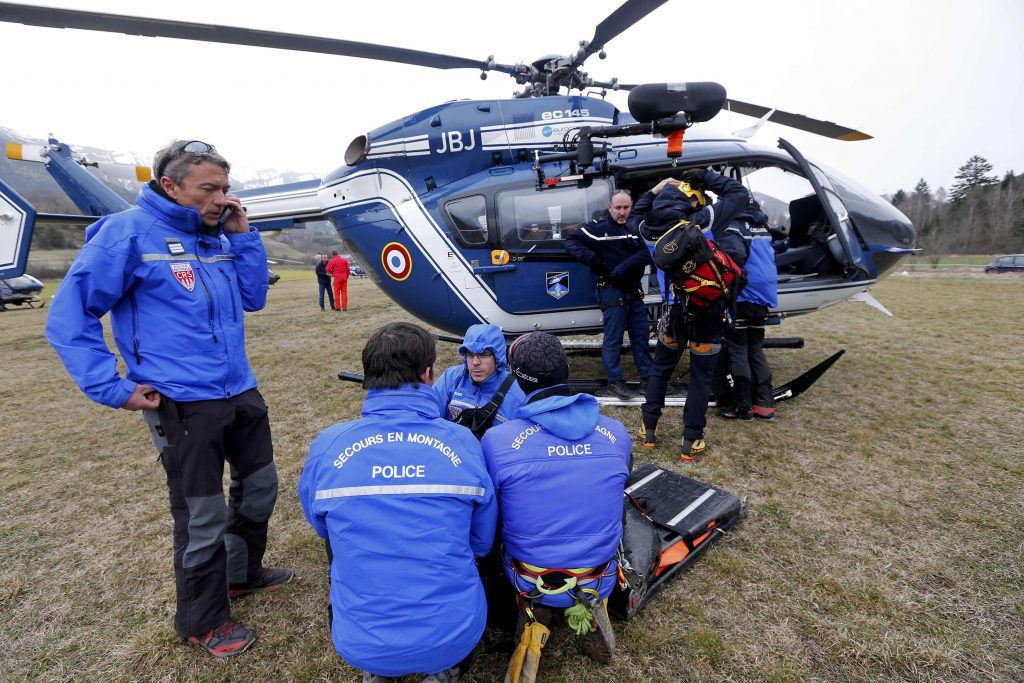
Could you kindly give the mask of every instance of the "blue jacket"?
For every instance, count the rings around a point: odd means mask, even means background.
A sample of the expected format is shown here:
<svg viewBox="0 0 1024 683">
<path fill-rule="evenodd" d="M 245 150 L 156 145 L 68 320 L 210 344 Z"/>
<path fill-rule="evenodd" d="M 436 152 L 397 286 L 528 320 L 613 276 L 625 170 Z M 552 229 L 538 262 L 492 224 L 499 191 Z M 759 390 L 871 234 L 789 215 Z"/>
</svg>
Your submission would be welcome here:
<svg viewBox="0 0 1024 683">
<path fill-rule="evenodd" d="M 777 271 L 768 228 L 768 219 L 750 193 L 739 181 L 713 171 L 705 171 L 700 188 L 716 193 L 717 201 L 700 209 L 687 218 L 704 229 L 706 236 L 716 242 L 745 272 L 747 282 L 737 301 L 748 301 L 772 307 L 777 306 Z M 670 184 L 651 203 L 654 208 L 678 208 L 681 214 L 690 211 L 689 200 Z M 637 201 L 637 208 L 643 203 Z"/>
<path fill-rule="evenodd" d="M 369 390 L 361 412 L 364 418 L 328 427 L 313 442 L 299 482 L 299 497 L 307 519 L 320 537 L 330 539 L 334 560 L 330 570 L 330 597 L 333 610 L 332 638 L 338 652 L 351 666 L 383 676 L 436 672 L 455 665 L 469 654 L 485 629 L 487 604 L 473 556 L 483 556 L 492 548 L 497 518 L 497 506 L 478 442 L 468 429 L 441 419 L 438 398 L 429 385 L 406 385 L 396 390 Z"/>
<path fill-rule="evenodd" d="M 631 440 L 623 424 L 600 414 L 596 398 L 584 393 L 571 396 L 551 396 L 523 405 L 516 419 L 490 429 L 481 441 L 487 466 L 497 491 L 502 518 L 502 538 L 507 554 L 521 561 L 547 568 L 571 568 L 594 567 L 610 561 L 609 569 L 597 588 L 602 598 L 610 594 L 614 584 L 615 557 L 622 531 L 623 490 L 631 465 Z M 572 597 L 567 594 L 544 597 L 541 602 L 558 608 L 572 605 Z M 516 576 L 506 567 L 509 578 L 515 584 Z M 520 585 L 527 592 L 531 587 Z"/>
<path fill-rule="evenodd" d="M 771 235 L 768 229 L 768 218 L 746 188 L 738 181 L 713 171 L 705 171 L 703 187 L 721 197 L 736 197 L 738 205 L 741 189 L 747 200 L 737 212 L 729 212 L 732 217 L 727 224 L 720 220 L 719 226 L 712 226 L 715 238 L 720 247 L 739 265 L 743 268 L 746 276 L 746 283 L 737 300 L 772 307 L 777 306 L 777 269 Z M 725 214 L 724 210 L 719 210 L 720 218 Z M 696 217 L 698 222 L 702 219 L 699 213 Z"/>
<path fill-rule="evenodd" d="M 445 417 L 454 422 L 466 408 L 481 408 L 487 404 L 508 376 L 506 343 L 499 327 L 493 324 L 476 324 L 467 329 L 463 345 L 458 349 L 464 363 L 446 369 L 433 385 L 442 403 Z M 469 373 L 466 361 L 466 352 L 481 353 L 489 348 L 495 356 L 496 371 L 479 384 L 473 381 Z M 499 424 L 511 418 L 526 399 L 518 383 L 513 382 L 507 391 L 504 399 L 495 416 L 493 424 Z"/>
<path fill-rule="evenodd" d="M 46 335 L 80 389 L 95 401 L 116 409 L 125 403 L 138 383 L 151 384 L 161 393 L 177 401 L 217 399 L 234 396 L 257 386 L 245 353 L 243 311 L 256 311 L 265 305 L 268 286 L 268 266 L 262 241 L 255 229 L 243 234 L 205 234 L 201 215 L 195 208 L 179 206 L 145 185 L 134 208 L 101 218 L 87 230 L 85 243 L 57 291 L 47 319 Z M 110 311 L 114 338 L 127 367 L 127 380 L 118 376 L 116 358 L 105 343 L 100 318 Z"/>
</svg>

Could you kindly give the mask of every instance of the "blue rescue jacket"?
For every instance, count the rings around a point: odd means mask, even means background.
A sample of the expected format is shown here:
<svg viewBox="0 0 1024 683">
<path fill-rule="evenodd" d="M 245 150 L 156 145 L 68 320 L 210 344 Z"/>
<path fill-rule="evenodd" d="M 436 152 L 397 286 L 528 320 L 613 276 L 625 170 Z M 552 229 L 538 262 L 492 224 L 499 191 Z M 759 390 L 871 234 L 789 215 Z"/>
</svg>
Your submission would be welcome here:
<svg viewBox="0 0 1024 683">
<path fill-rule="evenodd" d="M 141 191 L 134 208 L 101 218 L 87 230 L 85 243 L 56 293 L 47 319 L 46 335 L 80 389 L 95 401 L 118 409 L 140 383 L 148 384 L 177 402 L 228 398 L 257 386 L 245 352 L 243 311 L 257 311 L 265 305 L 268 287 L 268 269 L 265 250 L 258 232 L 207 235 L 198 209 L 176 205 L 146 185 Z M 117 375 L 116 358 L 104 341 L 100 318 L 110 311 L 114 338 L 127 367 L 127 380 Z"/>
<path fill-rule="evenodd" d="M 707 237 L 717 243 L 745 272 L 747 283 L 737 299 L 773 307 L 777 305 L 777 270 L 768 227 L 768 219 L 745 186 L 738 181 L 713 171 L 705 171 L 700 188 L 716 193 L 717 201 L 700 209 L 688 217 L 689 221 L 702 227 Z M 634 211 L 651 206 L 655 208 L 677 208 L 681 214 L 690 211 L 689 200 L 673 186 L 669 185 L 656 198 L 647 193 L 637 204 Z"/>
<path fill-rule="evenodd" d="M 497 491 L 502 518 L 502 538 L 507 555 L 526 563 L 547 568 L 572 568 L 595 567 L 608 562 L 609 567 L 597 586 L 602 599 L 610 594 L 615 582 L 615 557 L 622 532 L 623 490 L 631 465 L 631 440 L 622 423 L 600 414 L 596 398 L 583 393 L 570 396 L 550 396 L 522 406 L 515 419 L 490 429 L 481 441 L 488 469 Z M 570 593 L 543 597 L 541 602 L 558 608 L 573 605 Z M 506 566 L 506 573 L 515 585 L 517 576 Z M 531 586 L 518 583 L 517 588 L 529 593 Z"/>
<path fill-rule="evenodd" d="M 739 265 L 743 268 L 746 276 L 746 283 L 737 300 L 772 307 L 777 306 L 777 269 L 771 235 L 768 229 L 768 218 L 746 188 L 739 181 L 713 171 L 704 171 L 704 188 L 713 192 L 720 197 L 740 197 L 741 191 L 747 199 L 738 212 L 734 213 L 727 224 L 712 227 L 717 244 Z M 725 212 L 719 211 L 720 217 Z"/>
<path fill-rule="evenodd" d="M 465 409 L 481 408 L 487 404 L 510 374 L 507 367 L 507 353 L 505 340 L 497 324 L 477 324 L 469 327 L 459 351 L 464 363 L 446 369 L 433 385 L 442 403 L 445 417 L 454 422 Z M 496 370 L 492 375 L 479 383 L 474 382 L 468 370 L 466 359 L 466 352 L 482 353 L 489 348 L 495 356 Z M 494 424 L 499 424 L 513 417 L 516 410 L 525 402 L 525 396 L 517 383 L 513 382 L 506 392 L 504 399 L 494 418 Z"/>
<path fill-rule="evenodd" d="M 441 419 L 438 397 L 428 385 L 405 385 L 397 390 L 369 390 L 362 411 L 363 419 L 337 424 L 322 431 L 312 444 L 299 483 L 299 497 L 307 519 L 320 537 L 330 539 L 334 560 L 330 570 L 330 597 L 333 610 L 332 638 L 338 652 L 351 666 L 383 676 L 399 676 L 411 673 L 435 673 L 458 663 L 468 655 L 483 633 L 488 605 L 473 557 L 485 555 L 493 545 L 498 507 L 477 439 L 468 429 Z"/>
</svg>

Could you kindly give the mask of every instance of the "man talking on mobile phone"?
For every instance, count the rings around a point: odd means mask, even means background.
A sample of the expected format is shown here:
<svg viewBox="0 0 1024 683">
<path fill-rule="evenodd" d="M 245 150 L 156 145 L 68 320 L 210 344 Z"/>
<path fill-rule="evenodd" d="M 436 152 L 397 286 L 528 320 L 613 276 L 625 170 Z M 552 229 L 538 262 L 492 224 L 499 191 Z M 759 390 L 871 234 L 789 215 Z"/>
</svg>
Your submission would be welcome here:
<svg viewBox="0 0 1024 683">
<path fill-rule="evenodd" d="M 45 333 L 79 388 L 92 400 L 115 409 L 142 411 L 166 473 L 173 521 L 173 560 L 177 598 L 175 628 L 179 635 L 219 658 L 239 654 L 251 646 L 256 634 L 231 618 L 229 599 L 275 589 L 291 580 L 292 571 L 263 567 L 269 518 L 276 502 L 278 484 L 266 406 L 246 356 L 243 313 L 264 308 L 268 287 L 267 257 L 259 234 L 249 224 L 237 197 L 229 193 L 229 163 L 207 142 L 177 140 L 158 152 L 154 160 L 154 180 L 141 189 L 134 208 L 104 217 L 88 228 L 85 243 L 55 294 Z M 116 357 L 105 342 L 100 318 L 109 312 L 115 341 L 126 368 L 125 377 L 119 376 Z M 230 501 L 225 502 L 222 480 L 225 460 L 231 465 Z"/>
</svg>

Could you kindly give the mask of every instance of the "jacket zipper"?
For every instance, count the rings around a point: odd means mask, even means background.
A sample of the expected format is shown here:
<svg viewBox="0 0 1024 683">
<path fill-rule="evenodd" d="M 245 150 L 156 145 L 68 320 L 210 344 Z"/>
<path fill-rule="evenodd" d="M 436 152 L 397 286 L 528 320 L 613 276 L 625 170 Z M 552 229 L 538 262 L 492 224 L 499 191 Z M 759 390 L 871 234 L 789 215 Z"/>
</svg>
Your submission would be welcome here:
<svg viewBox="0 0 1024 683">
<path fill-rule="evenodd" d="M 215 330 L 214 313 L 213 298 L 203 275 L 202 262 L 197 259 L 197 272 L 205 293 L 208 305 L 209 325 L 214 342 L 217 343 L 218 339 Z M 201 241 L 197 239 L 196 244 L 196 251 L 198 256 Z"/>
<path fill-rule="evenodd" d="M 237 304 L 234 299 L 233 294 L 232 280 L 229 274 L 227 274 L 223 267 L 218 266 L 218 269 L 227 281 L 228 285 L 228 295 L 231 301 L 232 306 L 233 318 L 234 322 L 238 322 Z"/>
<path fill-rule="evenodd" d="M 138 307 L 134 292 L 134 290 L 129 296 L 132 314 L 133 332 L 133 340 L 132 338 L 134 356 L 138 365 L 141 365 L 141 358 L 139 348 L 139 328 Z"/>
</svg>

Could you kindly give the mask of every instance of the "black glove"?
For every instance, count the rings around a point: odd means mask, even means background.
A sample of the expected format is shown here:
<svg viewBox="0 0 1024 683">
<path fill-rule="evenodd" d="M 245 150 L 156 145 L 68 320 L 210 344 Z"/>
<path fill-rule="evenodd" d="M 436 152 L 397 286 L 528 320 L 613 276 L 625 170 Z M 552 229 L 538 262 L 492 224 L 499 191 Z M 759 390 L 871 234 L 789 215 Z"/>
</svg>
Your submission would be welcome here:
<svg viewBox="0 0 1024 683">
<path fill-rule="evenodd" d="M 705 169 L 692 169 L 684 172 L 681 176 L 681 180 L 686 183 L 692 188 L 701 189 L 704 181 Z"/>
</svg>

